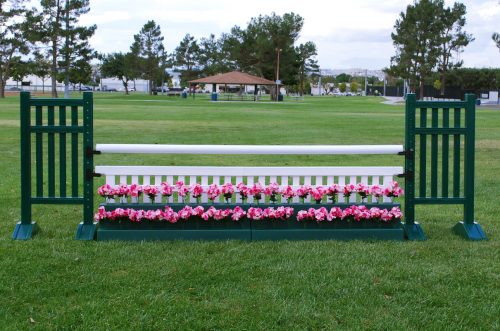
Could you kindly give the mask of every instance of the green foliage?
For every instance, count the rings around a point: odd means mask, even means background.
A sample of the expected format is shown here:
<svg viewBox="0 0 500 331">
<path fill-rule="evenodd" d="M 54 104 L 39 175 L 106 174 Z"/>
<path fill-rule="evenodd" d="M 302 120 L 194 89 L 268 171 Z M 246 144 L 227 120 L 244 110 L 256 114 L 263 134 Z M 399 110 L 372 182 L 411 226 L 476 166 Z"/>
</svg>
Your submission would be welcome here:
<svg viewBox="0 0 500 331">
<path fill-rule="evenodd" d="M 194 79 L 198 76 L 197 71 L 195 66 L 199 63 L 200 55 L 200 48 L 195 38 L 189 34 L 186 34 L 184 38 L 181 41 L 179 45 L 175 50 L 175 65 L 180 66 L 181 76 L 181 84 L 186 85 L 188 81 Z"/>
<path fill-rule="evenodd" d="M 74 0 L 65 2 L 58 0 L 40 0 L 41 11 L 37 13 L 34 17 L 37 23 L 35 31 L 41 44 L 46 45 L 46 54 L 51 60 L 51 72 L 52 96 L 57 97 L 56 80 L 65 80 L 65 84 L 69 84 L 70 76 L 79 83 L 87 83 L 92 73 L 89 65 L 82 64 L 89 61 L 96 56 L 89 43 L 89 39 L 94 35 L 97 25 L 92 25 L 87 27 L 78 25 L 80 16 L 86 14 L 90 9 L 89 4 L 89 0 Z M 65 71 L 57 70 L 62 67 Z M 82 74 L 81 70 L 87 71 Z"/>
<path fill-rule="evenodd" d="M 336 76 L 336 82 L 339 83 L 347 83 L 351 81 L 352 77 L 351 75 L 343 73 L 342 73 Z"/>
<path fill-rule="evenodd" d="M 20 74 L 21 71 L 26 72 L 26 68 L 23 68 L 22 56 L 26 55 L 30 52 L 29 27 L 31 12 L 27 10 L 24 4 L 27 1 L 13 0 L 0 0 L 0 98 L 5 98 L 5 86 L 8 79 Z"/>
<path fill-rule="evenodd" d="M 421 0 L 412 5 L 408 5 L 405 13 L 401 12 L 399 17 L 394 26 L 395 31 L 391 35 L 393 43 L 396 48 L 396 55 L 391 58 L 391 64 L 390 71 L 392 75 L 401 77 L 410 80 L 410 86 L 414 92 L 417 84 L 420 84 L 421 97 L 423 97 L 423 88 L 424 80 L 430 75 L 437 64 L 440 53 L 441 41 L 439 37 L 441 33 L 440 13 L 443 6 L 443 0 Z"/>
<path fill-rule="evenodd" d="M 446 78 L 447 78 L 447 85 L 460 87 L 464 91 L 470 91 L 478 93 L 482 90 L 495 90 L 500 89 L 500 68 L 459 68 L 450 71 Z"/>
<path fill-rule="evenodd" d="M 433 84 L 433 86 L 436 90 L 440 90 L 441 89 L 441 85 L 442 85 L 440 80 L 435 80 Z"/>
<path fill-rule="evenodd" d="M 154 86 L 154 82 L 162 75 L 162 68 L 160 68 L 160 64 L 165 60 L 165 51 L 163 43 L 164 38 L 162 35 L 160 26 L 156 24 L 154 20 L 151 20 L 146 23 L 138 34 L 134 35 L 134 42 L 131 47 L 131 52 L 135 57 L 139 58 L 138 64 L 145 79 L 149 81 L 149 93 L 152 94 Z"/>
<path fill-rule="evenodd" d="M 340 92 L 344 93 L 345 92 L 346 92 L 347 87 L 345 82 L 343 82 L 339 84 L 339 88 Z"/>
<path fill-rule="evenodd" d="M 139 73 L 136 68 L 136 64 L 139 60 L 135 54 L 131 52 L 125 54 L 120 52 L 110 54 L 104 57 L 101 67 L 101 72 L 104 77 L 115 77 L 121 80 L 125 89 L 125 94 L 128 94 L 128 83 L 129 81 L 139 77 Z"/>
<path fill-rule="evenodd" d="M 356 93 L 358 92 L 359 86 L 357 82 L 351 82 L 350 85 L 350 91 Z"/>
<path fill-rule="evenodd" d="M 495 43 L 498 49 L 500 50 L 500 34 L 495 32 L 494 34 L 493 32 L 492 39 Z"/>
<path fill-rule="evenodd" d="M 298 74 L 298 81 L 299 91 L 300 95 L 304 95 L 305 90 L 305 84 L 309 75 L 319 73 L 319 66 L 314 58 L 317 54 L 316 45 L 312 42 L 306 42 L 305 44 L 301 44 L 296 48 L 296 52 L 298 56 L 297 60 L 299 65 Z"/>
</svg>

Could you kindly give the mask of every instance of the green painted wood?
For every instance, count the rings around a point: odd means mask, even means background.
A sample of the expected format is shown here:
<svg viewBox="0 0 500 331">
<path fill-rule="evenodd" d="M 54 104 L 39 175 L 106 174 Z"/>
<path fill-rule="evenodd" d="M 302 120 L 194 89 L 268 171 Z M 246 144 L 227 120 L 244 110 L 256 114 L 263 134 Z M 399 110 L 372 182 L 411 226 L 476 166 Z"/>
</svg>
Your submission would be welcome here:
<svg viewBox="0 0 500 331">
<path fill-rule="evenodd" d="M 416 107 L 427 108 L 442 108 L 444 105 L 449 108 L 464 108 L 467 104 L 463 101 L 425 101 L 419 100 L 418 102 L 417 100 L 418 106 Z"/>
<path fill-rule="evenodd" d="M 461 161 L 460 159 L 461 143 L 461 139 L 460 134 L 454 134 L 453 139 L 453 197 L 460 197 L 460 165 Z M 457 128 L 461 127 L 461 108 L 454 108 L 454 127 Z"/>
<path fill-rule="evenodd" d="M 37 132 L 35 136 L 36 145 L 35 146 L 36 152 L 35 150 L 36 160 L 36 196 L 43 196 L 43 141 L 43 135 L 41 132 Z M 36 106 L 35 117 L 35 122 L 36 126 L 42 126 L 43 122 L 42 106 Z M 33 132 L 33 127 L 31 127 L 31 131 Z"/>
<path fill-rule="evenodd" d="M 84 201 L 83 197 L 34 197 L 30 200 L 32 204 L 83 204 Z"/>
<path fill-rule="evenodd" d="M 74 132 L 71 135 L 71 176 L 72 196 L 74 197 L 79 195 L 79 160 L 78 156 L 79 148 L 78 133 Z M 78 108 L 75 106 L 71 106 L 71 126 L 78 127 Z"/>
<path fill-rule="evenodd" d="M 466 133 L 466 129 L 464 128 L 416 128 L 415 131 L 416 134 L 428 134 L 426 135 L 433 134 L 462 134 L 462 135 Z"/>
<path fill-rule="evenodd" d="M 33 98 L 35 99 L 31 99 L 30 104 L 33 106 L 45 106 L 50 107 L 71 106 L 83 106 L 83 100 L 81 99 L 67 99 L 59 98 L 61 99 L 41 98 Z"/>
<path fill-rule="evenodd" d="M 441 196 L 448 197 L 449 193 L 448 192 L 449 170 L 449 135 L 443 132 L 442 139 L 442 167 L 441 169 L 442 177 Z M 443 108 L 443 130 L 449 127 L 449 108 Z"/>
<path fill-rule="evenodd" d="M 48 133 L 48 139 L 47 156 L 48 160 L 47 164 L 48 178 L 48 197 L 55 197 L 55 140 L 54 133 Z M 47 109 L 48 120 L 47 123 L 50 127 L 54 125 L 54 106 L 48 106 Z"/>
<path fill-rule="evenodd" d="M 419 185 L 419 191 L 418 196 L 423 197 L 427 196 L 427 137 L 425 133 L 419 135 L 420 139 L 420 151 L 418 155 L 420 160 L 419 169 L 419 174 L 420 178 Z M 420 108 L 420 128 L 427 128 L 427 108 Z M 415 128 L 415 130 L 415 136 L 417 133 Z"/>
<path fill-rule="evenodd" d="M 67 197 L 66 188 L 66 179 L 67 181 L 66 172 L 66 133 L 60 130 L 59 137 L 59 175 L 60 197 Z M 59 126 L 66 126 L 66 106 L 59 106 Z"/>
<path fill-rule="evenodd" d="M 43 126 L 39 125 L 41 126 L 35 126 L 31 127 L 31 132 L 40 133 L 83 133 L 84 131 L 84 127 L 80 126 L 81 127 L 71 126 L 49 126 L 47 125 Z"/>
<path fill-rule="evenodd" d="M 464 168 L 464 195 L 466 199 L 466 202 L 464 206 L 464 217 L 463 222 L 466 224 L 471 225 L 475 223 L 474 216 L 474 192 L 475 170 L 475 95 L 471 94 L 465 94 L 465 100 L 466 104 L 465 117 L 467 133 L 465 137 L 465 144 L 464 157 L 465 161 Z"/>
<path fill-rule="evenodd" d="M 431 197 L 437 197 L 438 192 L 437 188 L 438 188 L 438 134 L 432 134 L 431 139 L 431 193 Z M 433 107 L 432 112 L 432 128 L 438 128 L 438 109 Z"/>
<path fill-rule="evenodd" d="M 464 204 L 466 200 L 464 197 L 418 197 L 414 199 L 414 203 L 417 204 Z"/>
<path fill-rule="evenodd" d="M 31 123 L 30 94 L 29 92 L 20 92 L 20 124 L 21 128 L 20 145 L 21 152 L 20 156 L 21 164 L 21 221 L 22 225 L 31 225 L 32 221 L 31 196 L 31 137 L 29 128 Z"/>
<path fill-rule="evenodd" d="M 405 176 L 405 224 L 409 227 L 413 227 L 415 223 L 415 206 L 414 202 L 415 196 L 415 157 L 416 145 L 415 141 L 416 113 L 416 98 L 415 94 L 407 94 L 405 108 L 405 151 L 410 152 L 405 158 L 405 172 L 408 176 Z M 409 176 L 408 174 L 413 174 L 413 176 Z"/>
</svg>

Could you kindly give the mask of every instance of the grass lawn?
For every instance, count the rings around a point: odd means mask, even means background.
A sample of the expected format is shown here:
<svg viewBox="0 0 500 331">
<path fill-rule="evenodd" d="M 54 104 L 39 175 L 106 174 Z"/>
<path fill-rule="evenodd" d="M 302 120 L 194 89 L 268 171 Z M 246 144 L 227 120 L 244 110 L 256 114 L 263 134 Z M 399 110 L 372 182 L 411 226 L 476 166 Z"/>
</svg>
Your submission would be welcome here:
<svg viewBox="0 0 500 331">
<path fill-rule="evenodd" d="M 490 240 L 481 242 L 469 242 L 453 234 L 451 228 L 462 217 L 462 209 L 455 206 L 417 207 L 417 217 L 429 239 L 424 242 L 338 242 L 334 241 L 272 242 L 82 242 L 73 240 L 82 208 L 71 206 L 36 206 L 32 215 L 42 230 L 30 241 L 12 241 L 11 234 L 20 215 L 19 130 L 19 97 L 9 97 L 0 101 L 0 147 L 2 152 L 0 190 L 0 330 L 42 330 L 65 329 L 98 330 L 116 329 L 171 330 L 185 329 L 290 330 L 295 329 L 500 330 L 500 204 L 498 200 L 500 179 L 494 175 L 500 173 L 500 110 L 477 109 L 476 176 L 476 217 Z M 381 98 L 345 97 L 307 97 L 302 101 L 286 100 L 279 104 L 268 102 L 210 102 L 207 98 L 187 99 L 147 95 L 96 94 L 94 108 L 94 143 L 249 144 L 403 144 L 404 106 L 383 105 Z M 228 165 L 403 165 L 403 158 L 395 156 L 212 156 L 122 156 L 113 154 L 96 156 L 95 164 Z"/>
</svg>

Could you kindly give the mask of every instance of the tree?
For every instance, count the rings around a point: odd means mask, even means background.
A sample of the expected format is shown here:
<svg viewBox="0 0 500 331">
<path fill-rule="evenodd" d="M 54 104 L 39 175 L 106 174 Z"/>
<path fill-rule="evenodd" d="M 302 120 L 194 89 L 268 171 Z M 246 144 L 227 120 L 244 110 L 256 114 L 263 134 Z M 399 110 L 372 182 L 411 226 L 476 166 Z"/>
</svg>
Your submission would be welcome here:
<svg viewBox="0 0 500 331">
<path fill-rule="evenodd" d="M 297 59 L 299 65 L 298 74 L 298 78 L 299 92 L 301 96 L 304 94 L 304 88 L 306 79 L 309 74 L 319 72 L 319 67 L 316 60 L 313 57 L 317 55 L 316 46 L 313 42 L 306 42 L 305 44 L 301 44 L 296 48 L 296 52 L 298 56 Z"/>
<path fill-rule="evenodd" d="M 125 94 L 129 95 L 128 85 L 129 81 L 138 78 L 138 73 L 134 68 L 134 63 L 136 63 L 135 55 L 131 52 L 124 54 L 119 52 L 117 53 L 113 53 L 108 55 L 103 58 L 103 62 L 101 66 L 101 74 L 105 77 L 115 77 L 121 80 L 125 90 Z"/>
<path fill-rule="evenodd" d="M 146 23 L 138 34 L 134 35 L 134 42 L 131 47 L 131 52 L 136 56 L 141 58 L 140 62 L 144 78 L 149 81 L 149 94 L 152 94 L 153 90 L 153 84 L 160 75 L 161 73 L 160 63 L 165 55 L 164 45 L 163 44 L 164 38 L 162 35 L 160 26 L 156 24 L 154 20 L 151 20 Z"/>
<path fill-rule="evenodd" d="M 219 39 L 215 39 L 215 37 L 212 33 L 208 38 L 201 38 L 199 44 L 199 49 L 198 62 L 204 75 L 208 76 L 227 71 L 234 70 L 236 66 L 229 59 L 231 56 L 225 43 L 228 35 L 223 33 Z"/>
<path fill-rule="evenodd" d="M 359 86 L 357 82 L 351 82 L 350 87 L 350 91 L 354 93 L 357 93 L 358 92 Z"/>
<path fill-rule="evenodd" d="M 196 67 L 199 64 L 200 48 L 195 38 L 187 33 L 181 41 L 179 45 L 175 50 L 174 61 L 175 65 L 181 67 L 181 81 L 183 85 L 188 81 L 196 78 Z"/>
<path fill-rule="evenodd" d="M 492 40 L 496 43 L 497 48 L 500 50 L 500 34 L 495 32 L 492 36 Z"/>
<path fill-rule="evenodd" d="M 25 0 L 0 0 L 0 98 L 5 98 L 5 86 L 8 79 L 12 77 L 13 73 L 13 69 L 21 63 L 21 57 L 28 54 L 30 50 L 30 44 L 27 37 L 28 25 L 28 20 L 24 18 L 31 15 L 24 5 Z"/>
<path fill-rule="evenodd" d="M 347 87 L 345 82 L 343 82 L 339 84 L 339 88 L 340 92 L 344 93 L 346 91 L 346 87 Z"/>
<path fill-rule="evenodd" d="M 433 68 L 435 68 L 441 51 L 441 36 L 443 24 L 440 22 L 441 16 L 436 14 L 442 13 L 443 0 L 422 0 L 416 2 L 412 5 L 408 5 L 405 13 L 401 12 L 399 19 L 397 19 L 394 27 L 395 31 L 391 35 L 396 51 L 396 55 L 391 58 L 391 66 L 389 70 L 392 75 L 398 76 L 409 80 L 411 89 L 415 91 L 417 84 L 420 86 L 420 98 L 424 97 L 424 82 L 427 77 L 431 75 Z"/>
<path fill-rule="evenodd" d="M 346 83 L 351 81 L 352 77 L 351 75 L 343 73 L 342 73 L 336 76 L 336 82 L 339 83 Z"/>
<path fill-rule="evenodd" d="M 282 17 L 273 13 L 269 16 L 260 16 L 256 18 L 252 18 L 247 27 L 243 29 L 237 26 L 233 27 L 229 36 L 225 41 L 225 45 L 231 54 L 231 59 L 239 69 L 272 80 L 276 79 L 277 67 L 277 59 L 278 49 L 280 58 L 279 75 L 284 84 L 291 85 L 295 84 L 297 80 L 299 64 L 297 60 L 297 53 L 294 45 L 303 26 L 303 18 L 297 14 L 291 13 L 285 13 Z"/>
<path fill-rule="evenodd" d="M 38 52 L 35 52 L 34 57 L 33 67 L 32 68 L 32 72 L 35 76 L 39 77 L 42 81 L 42 93 L 45 93 L 45 81 L 49 76 L 50 78 L 51 66 L 50 61 L 46 59 L 44 55 Z"/>
<path fill-rule="evenodd" d="M 47 0 L 40 0 L 41 11 L 39 17 L 39 31 L 41 43 L 49 45 L 47 54 L 51 59 L 51 82 L 52 96 L 57 98 L 57 91 L 56 86 L 58 78 L 65 80 L 65 96 L 67 96 L 67 88 L 69 84 L 69 78 L 71 74 L 71 66 L 78 61 L 90 61 L 95 55 L 88 42 L 91 36 L 95 33 L 96 25 L 88 26 L 90 27 L 77 26 L 80 16 L 86 14 L 90 10 L 89 5 L 89 0 Z"/>
<path fill-rule="evenodd" d="M 444 8 L 444 4 L 440 1 L 436 2 L 440 7 L 440 14 L 439 16 L 441 24 L 440 43 L 440 52 L 438 60 L 438 71 L 440 74 L 440 79 L 441 83 L 440 88 L 440 94 L 444 96 L 446 83 L 445 81 L 446 73 L 451 69 L 461 67 L 463 61 L 458 60 L 454 63 L 453 54 L 458 54 L 462 52 L 464 47 L 465 47 L 475 39 L 469 34 L 462 30 L 466 22 L 465 13 L 466 15 L 466 8 L 464 4 L 460 3 L 454 3 L 453 7 Z"/>
</svg>

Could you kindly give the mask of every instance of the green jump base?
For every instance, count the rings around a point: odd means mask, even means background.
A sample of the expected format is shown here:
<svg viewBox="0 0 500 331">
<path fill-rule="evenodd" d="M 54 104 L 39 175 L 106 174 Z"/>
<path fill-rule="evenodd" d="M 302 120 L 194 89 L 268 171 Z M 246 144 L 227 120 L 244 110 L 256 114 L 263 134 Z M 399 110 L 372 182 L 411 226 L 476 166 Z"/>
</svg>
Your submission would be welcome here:
<svg viewBox="0 0 500 331">
<path fill-rule="evenodd" d="M 352 228 L 346 229 L 338 228 L 336 229 L 284 229 L 262 230 L 252 230 L 252 240 L 336 240 L 387 240 L 404 241 L 404 230 L 401 228 L 384 229 L 380 228 L 368 228 L 358 229 Z"/>
<path fill-rule="evenodd" d="M 453 229 L 455 233 L 467 239 L 475 241 L 480 240 L 487 240 L 487 238 L 484 232 L 479 224 L 475 222 L 471 224 L 470 223 L 458 222 L 454 227 Z"/>
<path fill-rule="evenodd" d="M 422 228 L 419 223 L 415 222 L 412 224 L 404 224 L 404 228 L 405 236 L 408 240 L 417 241 L 423 241 L 427 240 L 427 238 Z"/>
<path fill-rule="evenodd" d="M 15 227 L 12 238 L 15 240 L 27 240 L 32 238 L 32 236 L 38 232 L 39 228 L 36 222 L 26 223 L 18 222 Z"/>
<path fill-rule="evenodd" d="M 77 231 L 75 237 L 76 240 L 83 240 L 87 241 L 94 240 L 96 235 L 97 225 L 97 223 L 89 223 L 81 222 L 78 226 Z"/>
<path fill-rule="evenodd" d="M 353 224 L 324 224 L 313 222 L 272 222 L 266 223 L 258 221 L 253 222 L 247 221 L 235 223 L 228 222 L 220 224 L 212 224 L 204 222 L 182 223 L 178 224 L 160 223 L 145 223 L 141 224 L 119 223 L 101 223 L 97 230 L 97 241 L 116 240 L 132 241 L 169 240 L 240 240 L 245 241 L 258 240 L 391 240 L 404 241 L 404 227 L 399 223 L 383 225 Z"/>
</svg>

